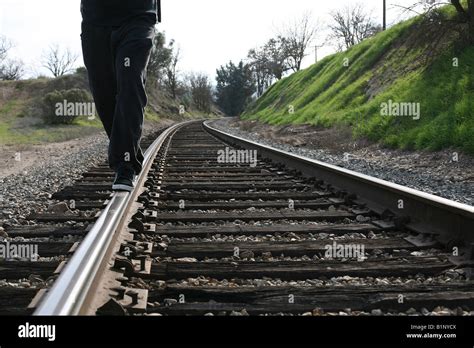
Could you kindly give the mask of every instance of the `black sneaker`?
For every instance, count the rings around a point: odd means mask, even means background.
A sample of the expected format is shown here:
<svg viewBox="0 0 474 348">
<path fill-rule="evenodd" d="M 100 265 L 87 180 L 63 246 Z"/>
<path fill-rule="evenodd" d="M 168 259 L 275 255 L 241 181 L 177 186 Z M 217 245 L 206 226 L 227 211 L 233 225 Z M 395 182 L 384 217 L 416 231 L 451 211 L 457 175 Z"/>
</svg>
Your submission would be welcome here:
<svg viewBox="0 0 474 348">
<path fill-rule="evenodd" d="M 120 166 L 116 173 L 116 177 L 113 185 L 112 188 L 115 191 L 121 191 L 132 192 L 134 188 L 134 182 L 135 174 L 134 170 L 129 167 L 125 166 Z"/>
</svg>

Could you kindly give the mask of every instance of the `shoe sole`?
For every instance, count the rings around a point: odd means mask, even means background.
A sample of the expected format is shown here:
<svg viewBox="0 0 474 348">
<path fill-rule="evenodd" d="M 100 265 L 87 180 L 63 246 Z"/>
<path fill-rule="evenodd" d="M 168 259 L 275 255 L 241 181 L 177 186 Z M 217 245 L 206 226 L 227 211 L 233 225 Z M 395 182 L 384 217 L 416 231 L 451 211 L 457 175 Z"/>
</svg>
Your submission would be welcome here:
<svg viewBox="0 0 474 348">
<path fill-rule="evenodd" d="M 134 187 L 126 185 L 118 184 L 116 184 L 112 186 L 112 189 L 115 191 L 119 191 L 132 192 L 134 188 Z"/>
</svg>

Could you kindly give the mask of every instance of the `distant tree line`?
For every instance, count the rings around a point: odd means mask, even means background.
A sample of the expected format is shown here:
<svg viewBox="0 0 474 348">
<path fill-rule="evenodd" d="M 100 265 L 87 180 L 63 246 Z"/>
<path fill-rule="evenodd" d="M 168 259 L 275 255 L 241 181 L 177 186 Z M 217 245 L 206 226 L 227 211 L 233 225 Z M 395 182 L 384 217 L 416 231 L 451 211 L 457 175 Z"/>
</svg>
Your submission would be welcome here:
<svg viewBox="0 0 474 348">
<path fill-rule="evenodd" d="M 363 3 L 351 3 L 346 6 L 330 13 L 330 21 L 325 27 L 317 20 L 313 19 L 310 13 L 306 13 L 292 23 L 277 30 L 275 36 L 267 40 L 264 44 L 249 51 L 246 58 L 238 64 L 231 62 L 217 70 L 217 77 L 216 102 L 228 115 L 239 115 L 252 100 L 261 96 L 271 85 L 289 74 L 301 70 L 303 61 L 307 56 L 310 48 L 319 48 L 326 45 L 331 45 L 338 51 L 347 50 L 382 31 L 382 27 Z M 474 44 L 474 0 L 448 0 L 449 2 L 441 0 L 413 0 L 413 5 L 406 7 L 395 5 L 424 16 L 428 19 L 427 23 L 438 27 L 439 37 L 436 41 L 440 41 L 442 36 L 449 33 L 441 23 L 449 23 L 453 29 L 460 33 L 461 37 L 470 43 Z M 440 11 L 440 7 L 450 3 L 456 10 L 456 18 L 447 18 L 445 12 Z M 323 31 L 327 31 L 324 40 L 322 37 Z"/>
<path fill-rule="evenodd" d="M 300 71 L 304 60 L 308 55 L 308 51 L 314 47 L 322 47 L 330 40 L 338 50 L 347 49 L 374 35 L 381 30 L 381 26 L 376 24 L 369 12 L 365 11 L 363 5 L 355 4 L 331 13 L 332 22 L 325 28 L 319 20 L 313 18 L 310 12 L 305 13 L 291 23 L 282 25 L 276 32 L 275 36 L 267 40 L 263 45 L 249 50 L 246 59 L 237 64 L 231 62 L 225 66 L 220 67 L 217 71 L 216 103 L 229 115 L 239 115 L 253 98 L 262 96 L 265 91 L 275 82 L 280 80 L 288 74 Z M 330 29 L 329 37 L 323 38 L 324 29 Z"/>
<path fill-rule="evenodd" d="M 41 66 L 47 70 L 55 77 L 59 77 L 76 70 L 74 66 L 79 56 L 68 49 L 61 48 L 56 44 L 49 47 L 49 49 L 43 52 L 40 62 Z M 10 58 L 9 53 L 14 46 L 11 41 L 4 36 L 0 36 L 0 80 L 21 80 L 25 74 L 25 65 L 22 60 Z"/>
<path fill-rule="evenodd" d="M 170 40 L 167 44 L 165 33 L 159 31 L 154 39 L 154 43 L 150 58 L 147 75 L 152 88 L 160 88 L 168 93 L 171 98 L 176 99 L 189 99 L 196 109 L 205 113 L 210 113 L 213 105 L 213 88 L 210 79 L 206 74 L 199 72 L 194 72 L 182 73 L 179 68 L 182 57 L 180 49 L 174 40 Z"/>
<path fill-rule="evenodd" d="M 257 97 L 260 97 L 269 86 L 274 82 L 281 79 L 290 71 L 295 72 L 299 71 L 310 47 L 320 32 L 322 27 L 318 21 L 314 21 L 310 13 L 308 12 L 298 19 L 289 24 L 283 25 L 277 32 L 276 36 L 270 39 L 262 46 L 254 48 L 249 51 L 246 59 L 252 72 L 253 77 L 256 88 Z"/>
<path fill-rule="evenodd" d="M 240 114 L 254 97 L 259 97 L 276 81 L 280 80 L 289 72 L 297 72 L 301 70 L 303 61 L 307 55 L 309 49 L 322 29 L 319 22 L 313 20 L 310 13 L 306 13 L 301 17 L 288 24 L 282 25 L 276 32 L 275 37 L 268 39 L 266 43 L 259 47 L 249 50 L 246 59 L 241 61 L 237 64 L 231 62 L 217 70 L 216 102 L 226 114 L 235 116 Z"/>
<path fill-rule="evenodd" d="M 211 113 L 213 102 L 213 87 L 210 79 L 206 74 L 198 72 L 183 73 L 178 69 L 182 57 L 181 53 L 174 40 L 167 42 L 164 32 L 157 32 L 150 57 L 147 74 L 148 88 L 159 88 L 164 91 L 173 99 L 188 100 L 199 110 L 206 113 Z M 76 65 L 79 55 L 67 48 L 61 47 L 57 44 L 52 44 L 43 52 L 39 61 L 39 65 L 46 70 L 55 78 L 76 72 Z M 0 35 L 0 80 L 20 80 L 25 75 L 25 66 L 22 61 L 9 58 L 9 53 L 14 45 L 5 37 Z"/>
</svg>

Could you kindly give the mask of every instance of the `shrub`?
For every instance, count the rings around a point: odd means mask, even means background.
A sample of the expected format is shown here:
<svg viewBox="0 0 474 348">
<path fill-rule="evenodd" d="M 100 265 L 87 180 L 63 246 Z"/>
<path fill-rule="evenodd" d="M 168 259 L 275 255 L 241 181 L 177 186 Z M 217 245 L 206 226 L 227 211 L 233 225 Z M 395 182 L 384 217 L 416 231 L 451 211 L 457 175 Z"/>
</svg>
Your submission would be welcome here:
<svg viewBox="0 0 474 348">
<path fill-rule="evenodd" d="M 82 115 L 75 112 L 71 113 L 74 115 L 69 115 L 66 113 L 61 113 L 63 107 L 65 103 L 69 105 L 81 103 L 92 103 L 92 98 L 88 91 L 83 89 L 72 89 L 68 90 L 56 90 L 47 94 L 42 98 L 41 105 L 41 112 L 44 122 L 48 124 L 72 124 L 77 117 L 82 116 L 90 116 L 86 114 Z"/>
</svg>

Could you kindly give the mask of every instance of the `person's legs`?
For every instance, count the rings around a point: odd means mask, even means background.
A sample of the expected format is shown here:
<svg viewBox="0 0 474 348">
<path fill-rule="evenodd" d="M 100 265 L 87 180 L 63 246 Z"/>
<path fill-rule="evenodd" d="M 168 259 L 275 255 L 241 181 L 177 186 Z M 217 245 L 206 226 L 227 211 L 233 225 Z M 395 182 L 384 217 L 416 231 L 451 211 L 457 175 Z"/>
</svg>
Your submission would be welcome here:
<svg viewBox="0 0 474 348">
<path fill-rule="evenodd" d="M 114 62 L 111 40 L 112 28 L 83 24 L 81 33 L 84 62 L 88 72 L 90 88 L 93 95 L 97 111 L 109 138 L 111 137 L 116 104 L 117 84 L 115 75 Z"/>
<path fill-rule="evenodd" d="M 109 160 L 111 168 L 118 170 L 124 167 L 132 169 L 137 174 L 141 173 L 143 161 L 143 154 L 140 147 L 144 118 L 144 110 L 147 104 L 147 96 L 145 90 L 146 72 L 153 43 L 153 38 L 155 33 L 153 25 L 138 21 L 124 26 L 112 33 L 112 42 L 115 60 L 115 71 L 117 83 L 117 96 L 109 152 Z"/>
</svg>

